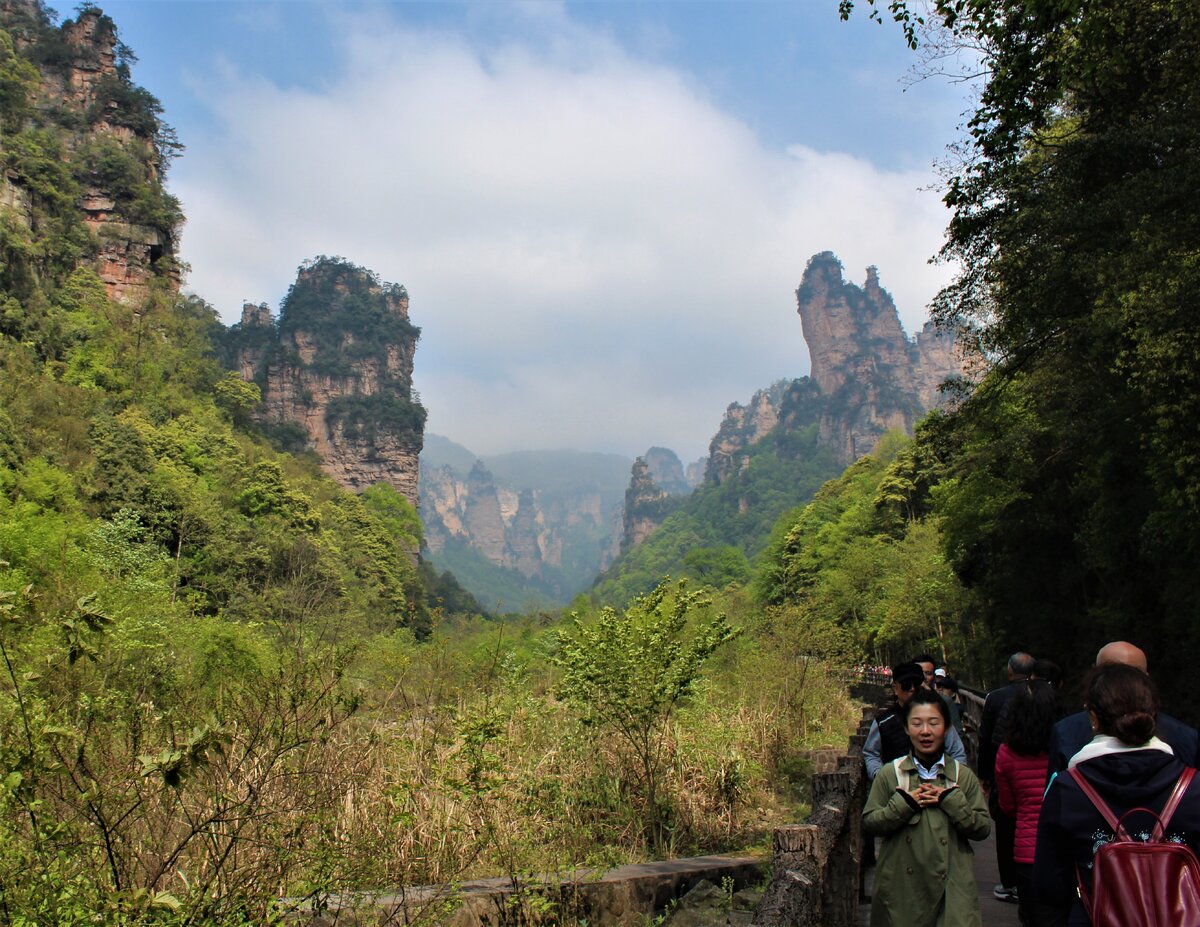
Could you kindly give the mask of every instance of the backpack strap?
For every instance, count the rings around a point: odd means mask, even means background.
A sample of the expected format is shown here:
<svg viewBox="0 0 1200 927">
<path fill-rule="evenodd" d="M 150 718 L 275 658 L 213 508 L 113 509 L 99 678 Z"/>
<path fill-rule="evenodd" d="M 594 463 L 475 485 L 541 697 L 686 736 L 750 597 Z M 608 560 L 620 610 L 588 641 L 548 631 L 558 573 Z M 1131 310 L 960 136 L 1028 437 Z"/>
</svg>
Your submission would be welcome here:
<svg viewBox="0 0 1200 927">
<path fill-rule="evenodd" d="M 1167 828 L 1184 794 L 1187 790 L 1197 769 L 1187 766 L 1176 783 L 1172 792 L 1159 816 L 1159 823 L 1154 835 L 1154 839 L 1163 840 Z"/>
<path fill-rule="evenodd" d="M 1095 807 L 1112 830 L 1115 837 L 1119 832 L 1119 821 L 1111 810 L 1091 784 L 1077 767 L 1072 767 L 1068 771 L 1071 776 L 1083 793 Z"/>
<path fill-rule="evenodd" d="M 1161 841 L 1164 837 L 1165 830 L 1190 784 L 1196 771 L 1193 767 L 1186 767 L 1176 783 L 1162 810 L 1156 815 L 1150 812 L 1156 819 L 1152 840 Z M 1121 823 L 1079 769 L 1075 767 L 1070 769 L 1069 773 L 1085 795 L 1112 829 L 1115 839 L 1119 839 L 1122 832 Z"/>
</svg>

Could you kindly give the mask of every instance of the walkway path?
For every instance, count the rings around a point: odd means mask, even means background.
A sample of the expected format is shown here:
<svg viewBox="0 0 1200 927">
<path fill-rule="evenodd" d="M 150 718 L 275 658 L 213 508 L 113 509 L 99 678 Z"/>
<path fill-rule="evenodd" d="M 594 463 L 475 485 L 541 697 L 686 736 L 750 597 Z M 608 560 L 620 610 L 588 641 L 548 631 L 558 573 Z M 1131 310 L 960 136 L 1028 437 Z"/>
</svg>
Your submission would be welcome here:
<svg viewBox="0 0 1200 927">
<path fill-rule="evenodd" d="M 994 838 L 990 835 L 987 840 L 973 845 L 975 849 L 975 869 L 984 927 L 1020 927 L 1016 904 L 997 901 L 992 893 L 997 877 Z M 860 909 L 860 923 L 865 927 L 870 924 L 870 904 L 864 904 Z M 873 879 L 873 871 L 868 871 L 867 875 L 868 893 Z"/>
</svg>

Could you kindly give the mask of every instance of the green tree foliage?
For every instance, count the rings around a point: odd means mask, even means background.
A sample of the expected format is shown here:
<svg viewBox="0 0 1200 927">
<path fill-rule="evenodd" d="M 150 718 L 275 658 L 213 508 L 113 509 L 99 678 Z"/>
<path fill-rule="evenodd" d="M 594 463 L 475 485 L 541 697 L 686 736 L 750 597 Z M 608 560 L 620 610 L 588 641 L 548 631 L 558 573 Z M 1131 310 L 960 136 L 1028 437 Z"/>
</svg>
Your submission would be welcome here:
<svg viewBox="0 0 1200 927">
<path fill-rule="evenodd" d="M 624 615 L 606 607 L 592 624 L 577 620 L 574 630 L 562 633 L 555 662 L 563 670 L 558 694 L 581 710 L 584 723 L 614 730 L 627 746 L 641 776 L 645 797 L 645 825 L 648 839 L 655 848 L 665 844 L 669 822 L 660 791 L 669 721 L 678 704 L 694 691 L 705 662 L 720 647 L 742 632 L 729 626 L 721 612 L 696 623 L 688 621 L 692 612 L 705 609 L 710 602 L 698 593 L 687 591 L 683 583 L 673 589 L 665 582 L 647 596 L 637 598 Z"/>
<path fill-rule="evenodd" d="M 767 608 L 787 608 L 801 623 L 841 628 L 881 662 L 903 659 L 920 650 L 934 649 L 960 669 L 973 671 L 981 663 L 977 651 L 989 643 L 978 625 L 977 605 L 952 570 L 942 548 L 942 522 L 934 502 L 940 468 L 925 443 L 933 424 L 919 426 L 916 442 L 895 434 L 884 437 L 875 453 L 859 459 L 841 477 L 826 484 L 806 507 L 781 518 L 758 565 L 752 588 L 758 601 Z"/>
<path fill-rule="evenodd" d="M 935 306 L 942 321 L 969 323 L 991 370 L 947 426 L 938 446 L 949 475 L 937 497 L 955 570 L 981 595 L 1002 647 L 1051 653 L 1072 668 L 1082 668 L 1105 639 L 1129 637 L 1145 645 L 1174 705 L 1187 712 L 1183 691 L 1189 656 L 1200 644 L 1200 580 L 1193 564 L 1200 545 L 1200 331 L 1192 308 L 1199 283 L 1200 214 L 1181 192 L 1195 189 L 1200 175 L 1200 82 L 1194 63 L 1200 56 L 1200 8 L 1186 0 L 1161 0 L 1132 4 L 1108 0 L 964 0 L 934 4 L 929 17 L 949 39 L 980 51 L 986 78 L 970 125 L 969 154 L 949 183 L 947 201 L 954 211 L 945 253 L 965 269 Z M 889 7 L 912 26 L 906 3 Z"/>
<path fill-rule="evenodd" d="M 705 483 L 690 496 L 649 537 L 624 554 L 597 581 L 593 591 L 602 602 L 623 603 L 652 589 L 665 575 L 684 576 L 718 587 L 747 579 L 742 568 L 727 552 L 715 554 L 711 551 L 736 547 L 744 560 L 751 560 L 762 552 L 778 519 L 786 512 L 808 501 L 822 484 L 839 470 L 832 450 L 819 444 L 816 425 L 794 429 L 778 429 L 746 450 L 746 462 L 719 484 Z M 714 557 L 725 560 L 725 568 L 712 573 Z"/>
</svg>

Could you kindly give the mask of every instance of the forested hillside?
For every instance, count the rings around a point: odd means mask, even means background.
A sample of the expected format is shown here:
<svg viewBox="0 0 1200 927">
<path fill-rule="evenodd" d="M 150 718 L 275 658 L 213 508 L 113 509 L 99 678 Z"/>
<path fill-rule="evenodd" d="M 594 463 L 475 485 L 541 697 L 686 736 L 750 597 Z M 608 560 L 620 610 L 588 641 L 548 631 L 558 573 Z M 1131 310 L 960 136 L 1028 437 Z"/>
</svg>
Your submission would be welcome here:
<svg viewBox="0 0 1200 927">
<path fill-rule="evenodd" d="M 652 534 L 620 558 L 597 582 L 593 593 L 600 601 L 622 603 L 652 588 L 665 575 L 684 576 L 716 588 L 749 582 L 752 561 L 764 548 L 773 527 L 782 514 L 805 504 L 825 481 L 836 475 L 840 468 L 832 448 L 820 446 L 816 423 L 797 433 L 778 432 L 754 444 L 745 452 L 745 465 L 720 484 L 707 482 L 685 498 Z"/>
<path fill-rule="evenodd" d="M 921 457 L 937 463 L 932 498 L 942 521 L 943 547 L 956 573 L 978 598 L 981 620 L 1004 651 L 1020 648 L 1055 657 L 1076 675 L 1107 639 L 1128 638 L 1144 647 L 1170 708 L 1196 720 L 1189 686 L 1200 641 L 1200 410 L 1200 332 L 1194 307 L 1200 287 L 1200 213 L 1193 195 L 1200 173 L 1200 7 L 1188 0 L 1157 0 L 1143 3 L 971 0 L 935 3 L 922 20 L 916 4 L 894 3 L 887 8 L 914 47 L 963 51 L 981 61 L 981 95 L 960 160 L 948 178 L 947 204 L 954 210 L 943 257 L 961 262 L 962 274 L 933 307 L 939 320 L 971 329 L 988 370 L 954 415 L 923 433 Z"/>
<path fill-rule="evenodd" d="M 853 714 L 837 673 L 853 653 L 844 634 L 808 635 L 776 615 L 752 615 L 738 592 L 716 603 L 688 588 L 666 585 L 622 612 L 584 610 L 562 625 L 545 615 L 514 623 L 482 619 L 455 579 L 418 563 L 421 525 L 405 495 L 381 483 L 352 494 L 323 475 L 316 455 L 281 450 L 298 437 L 264 414 L 259 383 L 221 365 L 217 345 L 230 342 L 202 297 L 180 295 L 175 245 L 182 215 L 163 182 L 178 145 L 153 95 L 131 82 L 132 57 L 107 15 L 89 5 L 60 27 L 32 0 L 0 0 L 0 764 L 0 912 L 17 924 L 258 925 L 347 891 L 394 891 L 410 885 L 725 849 L 761 842 L 773 823 L 793 817 L 804 796 L 807 747 L 843 741 Z M 416 434 L 423 416 L 415 401 L 397 409 L 330 406 L 353 438 L 387 427 Z M 324 258 L 304 269 L 376 283 L 369 271 Z M 349 378 L 362 374 L 350 358 L 316 353 L 313 361 Z M 783 671 L 800 654 L 827 658 L 799 676 Z M 380 352 L 369 341 L 354 355 L 369 360 Z"/>
</svg>

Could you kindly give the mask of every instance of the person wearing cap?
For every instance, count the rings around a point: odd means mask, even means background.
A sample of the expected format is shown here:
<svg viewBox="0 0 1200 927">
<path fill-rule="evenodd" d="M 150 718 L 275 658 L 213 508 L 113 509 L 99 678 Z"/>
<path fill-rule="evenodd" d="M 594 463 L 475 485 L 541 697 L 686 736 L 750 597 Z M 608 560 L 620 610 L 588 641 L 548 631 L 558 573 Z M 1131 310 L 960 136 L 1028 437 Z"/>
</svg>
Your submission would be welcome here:
<svg viewBox="0 0 1200 927">
<path fill-rule="evenodd" d="M 933 689 L 946 700 L 951 713 L 952 723 L 960 738 L 964 737 L 965 733 L 962 710 L 957 698 L 959 686 L 956 680 L 948 675 L 944 669 L 940 668 L 935 671 L 933 683 Z"/>
<path fill-rule="evenodd" d="M 912 697 L 914 692 L 925 684 L 925 675 L 921 666 L 914 662 L 905 662 L 892 667 L 893 702 L 878 713 L 870 728 L 863 749 L 864 762 L 869 780 L 873 780 L 884 764 L 908 754 L 911 748 L 911 742 L 904 725 L 902 708 Z M 952 726 L 947 733 L 944 746 L 946 754 L 959 762 L 967 763 L 963 741 Z"/>
<path fill-rule="evenodd" d="M 946 671 L 942 669 L 935 669 L 935 660 L 930 654 L 926 653 L 914 657 L 912 661 L 922 668 L 924 676 L 924 683 L 926 687 L 938 692 L 946 702 L 950 711 L 951 721 L 960 739 L 963 735 L 964 731 L 960 707 L 955 699 L 938 685 L 940 676 L 943 680 L 946 676 Z"/>
</svg>

